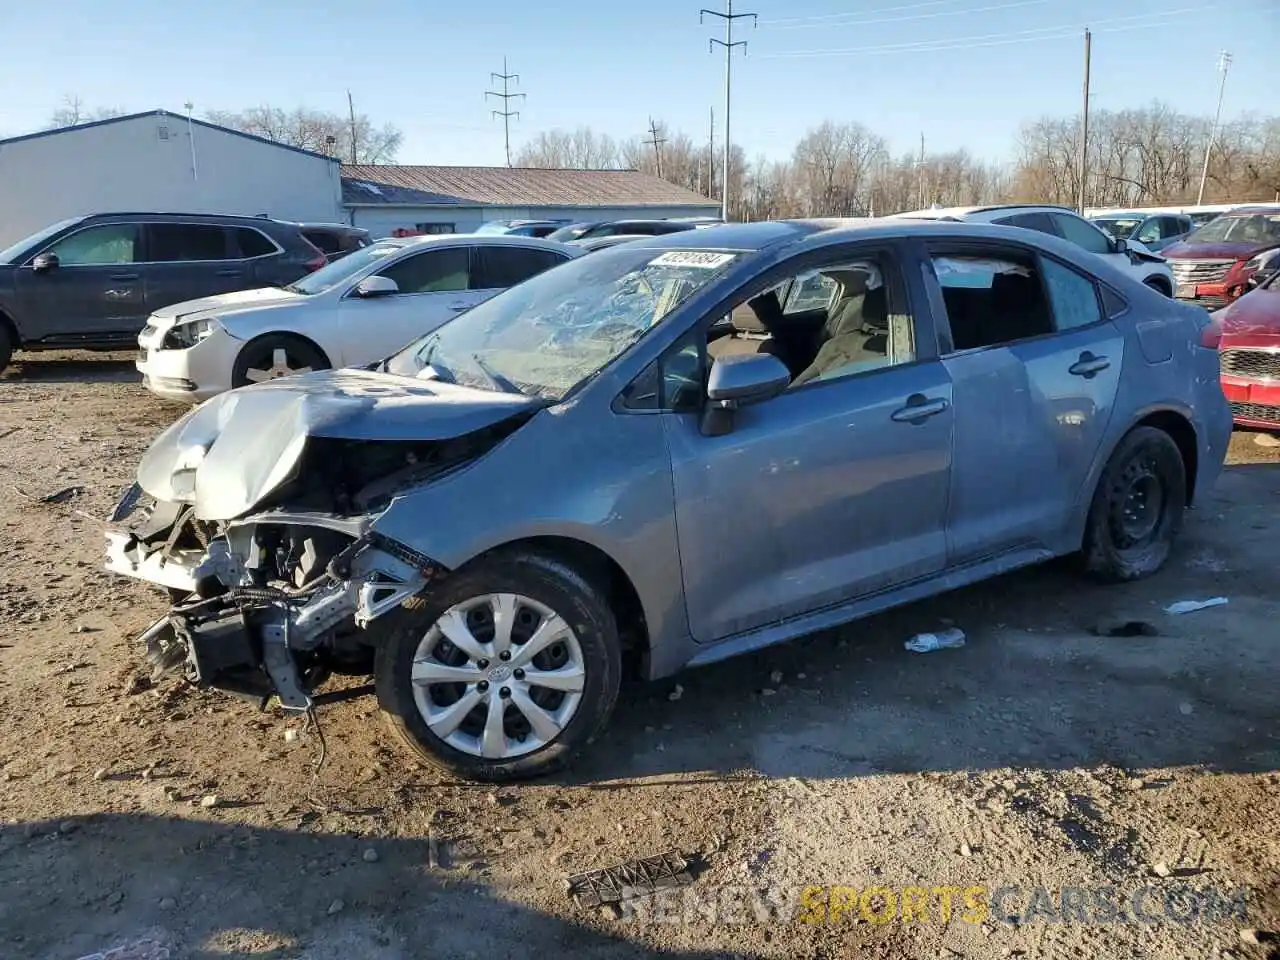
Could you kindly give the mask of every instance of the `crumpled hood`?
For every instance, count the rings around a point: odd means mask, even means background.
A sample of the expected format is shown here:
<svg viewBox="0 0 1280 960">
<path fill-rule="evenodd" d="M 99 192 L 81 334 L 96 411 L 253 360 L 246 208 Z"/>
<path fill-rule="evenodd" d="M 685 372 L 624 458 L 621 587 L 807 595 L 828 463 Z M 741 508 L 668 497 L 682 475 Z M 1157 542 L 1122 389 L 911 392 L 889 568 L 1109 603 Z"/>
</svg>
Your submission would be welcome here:
<svg viewBox="0 0 1280 960">
<path fill-rule="evenodd" d="M 203 403 L 165 430 L 153 443 L 140 462 L 137 478 L 142 489 L 159 500 L 194 503 L 199 519 L 228 521 L 244 514 L 293 477 L 309 436 L 357 440 L 420 441 L 443 440 L 463 436 L 543 405 L 539 399 L 349 368 L 284 378 L 227 392 Z"/>
<path fill-rule="evenodd" d="M 184 319 L 198 315 L 209 314 L 225 317 L 248 311 L 254 311 L 266 308 L 291 307 L 299 305 L 309 300 L 306 296 L 275 287 L 265 287 L 222 294 L 178 303 L 156 310 L 152 315 L 152 325 L 157 326 L 173 325 Z"/>
<path fill-rule="evenodd" d="M 1275 245 L 1274 241 L 1256 242 L 1210 241 L 1189 242 L 1184 240 L 1165 248 L 1163 253 L 1167 259 L 1246 259 L 1261 250 Z"/>
</svg>

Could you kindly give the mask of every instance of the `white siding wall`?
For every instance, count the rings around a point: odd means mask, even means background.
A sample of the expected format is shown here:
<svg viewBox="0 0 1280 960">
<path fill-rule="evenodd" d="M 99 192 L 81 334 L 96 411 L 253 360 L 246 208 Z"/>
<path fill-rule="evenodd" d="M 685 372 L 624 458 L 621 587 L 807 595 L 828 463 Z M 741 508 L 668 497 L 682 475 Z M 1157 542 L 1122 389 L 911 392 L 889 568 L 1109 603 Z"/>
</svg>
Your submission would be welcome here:
<svg viewBox="0 0 1280 960">
<path fill-rule="evenodd" d="M 719 207 L 690 205 L 662 207 L 585 207 L 577 208 L 523 207 L 457 207 L 391 208 L 361 207 L 352 209 L 355 225 L 369 230 L 374 238 L 389 236 L 397 228 L 413 229 L 420 223 L 455 224 L 455 232 L 471 232 L 485 222 L 495 220 L 538 219 L 563 219 L 573 221 L 599 221 L 625 219 L 660 219 L 682 217 L 719 216 Z"/>
<path fill-rule="evenodd" d="M 247 215 L 267 214 L 277 219 L 343 221 L 338 163 L 207 127 L 194 125 L 196 168 L 193 178 L 191 141 L 185 116 L 151 116 L 88 127 L 0 145 L 0 248 L 63 218 L 84 214 L 115 211 L 202 212 Z M 168 139 L 160 139 L 161 128 L 167 128 Z"/>
</svg>

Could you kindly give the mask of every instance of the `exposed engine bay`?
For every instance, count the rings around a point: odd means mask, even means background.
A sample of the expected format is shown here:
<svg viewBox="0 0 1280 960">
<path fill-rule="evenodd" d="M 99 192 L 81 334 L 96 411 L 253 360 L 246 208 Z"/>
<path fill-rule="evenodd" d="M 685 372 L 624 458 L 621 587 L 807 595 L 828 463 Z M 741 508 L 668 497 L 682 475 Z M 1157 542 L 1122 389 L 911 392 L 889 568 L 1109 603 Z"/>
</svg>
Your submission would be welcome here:
<svg viewBox="0 0 1280 960">
<path fill-rule="evenodd" d="M 475 460 L 528 419 L 517 415 L 459 437 L 438 440 L 348 439 L 309 436 L 294 457 L 294 468 L 245 516 L 225 521 L 201 518 L 194 494 L 185 499 L 157 499 L 136 483 L 118 504 L 107 537 L 107 570 L 167 588 L 173 606 L 141 636 L 155 677 L 179 672 L 194 683 L 227 691 L 263 705 L 274 695 L 286 710 L 310 710 L 316 689 L 333 673 L 370 674 L 379 633 L 369 627 L 449 571 L 416 551 L 373 531 L 374 520 L 396 495 Z"/>
</svg>

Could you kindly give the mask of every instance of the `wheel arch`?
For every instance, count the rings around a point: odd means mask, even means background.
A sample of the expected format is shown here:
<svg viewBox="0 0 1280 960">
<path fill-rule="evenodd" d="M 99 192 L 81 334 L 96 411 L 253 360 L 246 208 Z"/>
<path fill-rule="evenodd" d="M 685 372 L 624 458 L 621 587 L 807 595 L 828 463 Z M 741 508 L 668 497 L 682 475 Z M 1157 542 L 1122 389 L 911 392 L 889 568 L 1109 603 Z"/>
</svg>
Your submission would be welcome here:
<svg viewBox="0 0 1280 960">
<path fill-rule="evenodd" d="M 1084 492 L 1083 504 L 1086 512 L 1104 470 L 1125 437 L 1137 427 L 1150 426 L 1162 430 L 1174 440 L 1182 457 L 1186 481 L 1187 505 L 1194 503 L 1199 464 L 1199 442 L 1191 417 L 1187 411 L 1173 406 L 1159 406 L 1144 409 L 1121 430 L 1116 433 L 1112 441 L 1097 459 L 1087 488 Z"/>
<path fill-rule="evenodd" d="M 1142 279 L 1143 284 L 1155 290 L 1165 296 L 1171 298 L 1174 292 L 1172 284 L 1169 279 L 1162 274 L 1154 273 Z"/>
<path fill-rule="evenodd" d="M 289 329 L 274 329 L 253 336 L 247 339 L 237 355 L 237 363 L 246 350 L 264 340 L 271 338 L 279 338 L 297 341 L 318 352 L 325 362 L 332 365 L 332 359 L 329 353 L 313 338 L 305 334 Z"/>
<path fill-rule="evenodd" d="M 15 349 L 20 348 L 22 339 L 16 323 L 8 311 L 2 306 L 0 306 L 0 329 L 2 329 L 9 335 L 11 342 L 11 346 Z"/>
<path fill-rule="evenodd" d="M 651 645 L 650 633 L 639 591 L 621 563 L 599 546 L 581 539 L 562 535 L 538 534 L 507 541 L 489 548 L 467 562 L 467 566 L 494 555 L 527 552 L 565 564 L 601 591 L 615 616 L 622 645 L 624 678 L 629 679 L 646 676 Z"/>
</svg>

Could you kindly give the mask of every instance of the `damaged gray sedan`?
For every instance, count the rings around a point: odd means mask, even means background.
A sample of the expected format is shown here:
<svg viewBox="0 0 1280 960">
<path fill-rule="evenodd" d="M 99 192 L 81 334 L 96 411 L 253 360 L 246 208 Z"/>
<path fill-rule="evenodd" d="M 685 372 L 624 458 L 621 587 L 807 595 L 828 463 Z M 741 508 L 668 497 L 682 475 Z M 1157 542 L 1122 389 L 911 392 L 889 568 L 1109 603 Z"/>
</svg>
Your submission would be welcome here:
<svg viewBox="0 0 1280 960">
<path fill-rule="evenodd" d="M 545 773 L 570 759 L 604 729 L 625 675 L 654 678 L 720 660 L 1059 555 L 1078 554 L 1087 573 L 1119 582 L 1151 574 L 1165 562 L 1187 506 L 1214 482 L 1232 430 L 1207 313 L 1161 296 L 1061 240 L 1020 229 L 902 221 L 806 221 L 732 225 L 631 242 L 558 267 L 473 308 L 372 369 L 321 372 L 238 389 L 202 404 L 166 430 L 146 454 L 108 534 L 107 569 L 167 588 L 173 607 L 142 636 L 153 669 L 290 710 L 311 710 L 332 673 L 372 674 L 380 707 L 406 742 L 426 760 L 473 779 L 505 780 Z"/>
</svg>

